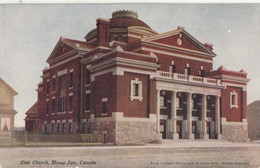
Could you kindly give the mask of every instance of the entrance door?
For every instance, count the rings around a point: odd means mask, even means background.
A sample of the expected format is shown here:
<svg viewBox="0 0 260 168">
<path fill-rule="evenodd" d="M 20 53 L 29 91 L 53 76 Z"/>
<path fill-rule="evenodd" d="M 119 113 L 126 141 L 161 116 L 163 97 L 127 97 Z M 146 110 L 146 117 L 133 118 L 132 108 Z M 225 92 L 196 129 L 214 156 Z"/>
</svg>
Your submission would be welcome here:
<svg viewBox="0 0 260 168">
<path fill-rule="evenodd" d="M 166 139 L 166 120 L 160 120 L 160 133 L 162 134 L 162 138 L 165 139 Z"/>
<path fill-rule="evenodd" d="M 207 134 L 209 134 L 209 139 L 211 134 L 211 129 L 210 122 L 207 122 Z"/>
<path fill-rule="evenodd" d="M 179 135 L 179 139 L 182 139 L 182 121 L 177 121 L 177 132 Z"/>
</svg>

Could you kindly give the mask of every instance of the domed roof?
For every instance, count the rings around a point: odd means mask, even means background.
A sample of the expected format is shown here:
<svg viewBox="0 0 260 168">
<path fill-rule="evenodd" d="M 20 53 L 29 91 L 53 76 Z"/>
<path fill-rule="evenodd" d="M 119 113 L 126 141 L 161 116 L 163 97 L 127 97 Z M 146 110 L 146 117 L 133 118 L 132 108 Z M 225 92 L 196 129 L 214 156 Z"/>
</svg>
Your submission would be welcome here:
<svg viewBox="0 0 260 168">
<path fill-rule="evenodd" d="M 113 12 L 112 17 L 110 20 L 110 28 L 120 28 L 124 27 L 137 26 L 144 27 L 150 29 L 152 29 L 149 26 L 142 21 L 138 19 L 138 17 L 137 12 L 130 11 L 126 10 L 118 10 L 120 11 Z"/>
</svg>

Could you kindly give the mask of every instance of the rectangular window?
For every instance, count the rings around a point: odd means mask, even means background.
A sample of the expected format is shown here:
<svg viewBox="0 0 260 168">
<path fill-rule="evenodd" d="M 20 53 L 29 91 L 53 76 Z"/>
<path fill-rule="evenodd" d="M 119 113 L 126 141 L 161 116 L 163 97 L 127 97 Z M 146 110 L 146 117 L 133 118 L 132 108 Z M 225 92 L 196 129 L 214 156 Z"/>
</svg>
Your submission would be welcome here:
<svg viewBox="0 0 260 168">
<path fill-rule="evenodd" d="M 55 99 L 52 99 L 52 110 L 54 113 L 55 109 Z"/>
<path fill-rule="evenodd" d="M 73 87 L 73 72 L 70 72 L 70 83 L 69 87 Z"/>
<path fill-rule="evenodd" d="M 230 108 L 236 108 L 237 110 L 238 106 L 238 93 L 235 91 L 231 92 L 230 93 Z"/>
<path fill-rule="evenodd" d="M 65 110 L 66 102 L 65 100 L 67 99 L 65 97 L 61 97 L 60 99 L 59 97 L 58 108 L 59 113 L 60 112 L 64 112 L 66 109 Z"/>
<path fill-rule="evenodd" d="M 65 129 L 66 123 L 62 123 L 62 132 L 65 133 Z"/>
<path fill-rule="evenodd" d="M 204 70 L 200 70 L 200 75 L 201 77 L 205 77 L 205 71 Z"/>
<path fill-rule="evenodd" d="M 72 111 L 73 107 L 73 96 L 69 96 L 70 107 L 70 111 Z"/>
<path fill-rule="evenodd" d="M 52 133 L 54 133 L 55 124 L 53 122 L 52 125 Z"/>
<path fill-rule="evenodd" d="M 61 97 L 65 96 L 66 94 L 66 75 L 63 75 L 59 77 L 59 93 Z"/>
<path fill-rule="evenodd" d="M 86 95 L 86 109 L 84 110 L 90 110 L 90 94 L 88 92 Z"/>
<path fill-rule="evenodd" d="M 60 123 L 57 123 L 57 133 L 61 132 L 60 131 Z"/>
<path fill-rule="evenodd" d="M 85 121 L 83 124 L 83 133 L 86 133 L 87 123 Z"/>
<path fill-rule="evenodd" d="M 69 123 L 69 133 L 73 132 L 72 131 L 72 123 Z"/>
<path fill-rule="evenodd" d="M 190 67 L 186 67 L 185 70 L 185 75 L 190 75 L 191 73 L 191 71 Z"/>
<path fill-rule="evenodd" d="M 46 114 L 49 114 L 49 101 L 47 101 L 46 110 Z"/>
<path fill-rule="evenodd" d="M 47 124 L 44 124 L 44 133 L 47 133 Z"/>
<path fill-rule="evenodd" d="M 46 93 L 49 94 L 49 81 L 47 81 L 47 88 Z"/>
<path fill-rule="evenodd" d="M 103 102 L 102 109 L 102 113 L 105 114 L 107 113 L 107 102 Z"/>
<path fill-rule="evenodd" d="M 90 75 L 90 70 L 87 69 L 86 72 L 86 81 L 87 85 L 89 85 L 91 80 Z"/>
<path fill-rule="evenodd" d="M 53 78 L 52 85 L 53 83 L 53 93 L 55 91 L 56 85 L 56 78 Z"/>
<path fill-rule="evenodd" d="M 133 95 L 135 96 L 139 96 L 139 84 L 134 84 L 133 91 Z"/>
<path fill-rule="evenodd" d="M 137 100 L 141 101 L 143 100 L 142 93 L 142 81 L 141 81 L 137 78 L 133 79 L 135 80 L 131 80 L 131 89 L 130 94 L 131 92 L 130 99 L 132 101 L 135 99 L 139 99 Z"/>
</svg>

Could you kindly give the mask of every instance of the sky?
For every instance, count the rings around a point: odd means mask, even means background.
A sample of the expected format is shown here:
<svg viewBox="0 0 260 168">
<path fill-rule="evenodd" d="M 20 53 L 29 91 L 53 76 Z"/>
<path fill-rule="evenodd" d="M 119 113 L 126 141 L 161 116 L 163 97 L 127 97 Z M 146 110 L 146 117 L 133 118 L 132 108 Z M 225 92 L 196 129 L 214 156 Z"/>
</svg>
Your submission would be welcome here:
<svg viewBox="0 0 260 168">
<path fill-rule="evenodd" d="M 260 4 L 184 4 L 177 3 L 173 4 L 47 4 L 38 5 L 26 4 L 15 5 L 9 4 L 0 5 L 0 77 L 18 92 L 14 100 L 14 108 L 18 113 L 15 117 L 15 126 L 24 126 L 25 113 L 37 100 L 37 86 L 41 79 L 42 71 L 47 65 L 46 61 L 61 36 L 68 38 L 84 41 L 84 36 L 91 30 L 96 27 L 96 19 L 100 17 L 110 19 L 113 11 L 125 9 L 137 11 L 139 18 L 147 24 L 154 30 L 161 33 L 173 30 L 180 26 L 185 27 L 185 30 L 202 43 L 214 43 L 213 50 L 217 55 L 214 59 L 214 70 L 222 65 L 230 70 L 237 71 L 244 69 L 251 80 L 248 84 L 248 104 L 256 100 L 260 100 L 260 61 L 259 57 L 260 51 Z"/>
</svg>

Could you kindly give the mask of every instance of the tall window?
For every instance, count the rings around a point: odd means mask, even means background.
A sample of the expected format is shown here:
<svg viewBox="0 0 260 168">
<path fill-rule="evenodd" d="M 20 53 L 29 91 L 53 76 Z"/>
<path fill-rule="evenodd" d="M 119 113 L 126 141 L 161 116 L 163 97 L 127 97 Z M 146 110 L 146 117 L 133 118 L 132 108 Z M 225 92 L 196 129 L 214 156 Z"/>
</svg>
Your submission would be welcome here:
<svg viewBox="0 0 260 168">
<path fill-rule="evenodd" d="M 60 99 L 59 97 L 58 108 L 59 113 L 60 112 L 64 112 L 65 111 L 66 101 L 65 102 L 66 98 L 67 97 L 61 97 Z"/>
<path fill-rule="evenodd" d="M 72 123 L 69 123 L 69 133 L 73 132 L 72 131 Z"/>
<path fill-rule="evenodd" d="M 73 107 L 73 96 L 69 96 L 70 107 L 70 111 L 72 111 Z"/>
<path fill-rule="evenodd" d="M 102 102 L 102 113 L 105 114 L 107 113 L 107 102 Z"/>
<path fill-rule="evenodd" d="M 90 70 L 87 69 L 86 72 L 86 81 L 87 85 L 90 84 L 91 79 L 90 74 Z"/>
<path fill-rule="evenodd" d="M 47 133 L 47 124 L 44 124 L 44 133 Z"/>
<path fill-rule="evenodd" d="M 52 110 L 54 113 L 55 109 L 55 99 L 52 99 Z"/>
<path fill-rule="evenodd" d="M 59 86 L 60 96 L 65 96 L 66 92 L 66 75 L 63 75 L 59 77 Z"/>
<path fill-rule="evenodd" d="M 132 102 L 134 99 L 139 99 L 137 100 L 141 101 L 143 100 L 142 93 L 142 81 L 141 81 L 137 78 L 133 79 L 135 80 L 131 80 L 131 83 L 130 98 Z"/>
<path fill-rule="evenodd" d="M 53 86 L 53 91 L 55 91 L 56 85 L 56 78 L 53 78 L 52 82 Z"/>
<path fill-rule="evenodd" d="M 46 93 L 49 94 L 49 81 L 47 81 L 47 88 Z"/>
<path fill-rule="evenodd" d="M 176 67 L 174 63 L 174 61 L 171 61 L 169 72 L 170 70 L 170 73 L 175 73 L 176 69 Z"/>
<path fill-rule="evenodd" d="M 51 126 L 52 126 L 52 133 L 54 133 L 55 124 L 53 122 Z"/>
<path fill-rule="evenodd" d="M 47 101 L 46 108 L 46 114 L 49 114 L 49 101 Z"/>
<path fill-rule="evenodd" d="M 62 132 L 65 133 L 65 129 L 66 123 L 62 123 Z"/>
<path fill-rule="evenodd" d="M 83 133 L 86 133 L 87 123 L 85 122 L 83 122 Z"/>
<path fill-rule="evenodd" d="M 86 109 L 84 110 L 88 110 L 86 111 L 90 110 L 90 94 L 88 92 L 86 95 Z"/>
<path fill-rule="evenodd" d="M 70 72 L 70 83 L 69 87 L 73 87 L 73 72 Z"/>
<path fill-rule="evenodd" d="M 230 93 L 230 110 L 232 108 L 236 108 L 237 110 L 238 106 L 238 93 L 235 91 L 231 92 Z"/>
<path fill-rule="evenodd" d="M 60 131 L 60 123 L 57 123 L 57 133 L 61 132 Z"/>
<path fill-rule="evenodd" d="M 199 72 L 199 73 L 201 77 L 205 77 L 205 72 L 203 66 L 201 66 L 201 68 Z"/>
</svg>

